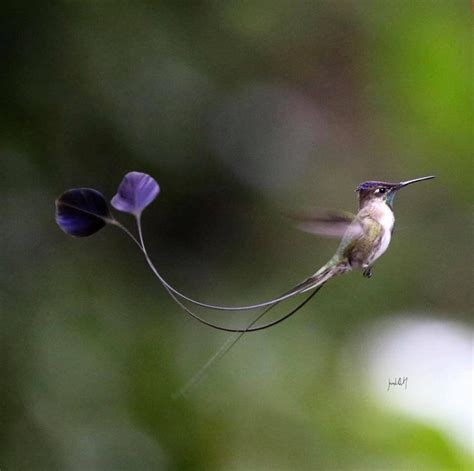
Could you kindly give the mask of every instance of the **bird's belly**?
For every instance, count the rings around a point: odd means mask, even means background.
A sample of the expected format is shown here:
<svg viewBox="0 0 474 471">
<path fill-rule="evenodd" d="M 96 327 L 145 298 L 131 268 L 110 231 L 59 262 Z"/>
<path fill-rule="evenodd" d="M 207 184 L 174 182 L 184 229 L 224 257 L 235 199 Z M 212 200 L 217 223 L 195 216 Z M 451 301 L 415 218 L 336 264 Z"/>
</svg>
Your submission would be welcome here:
<svg viewBox="0 0 474 471">
<path fill-rule="evenodd" d="M 350 233 L 348 228 L 348 236 L 345 242 L 345 249 L 344 254 L 353 268 L 366 268 L 372 265 L 387 249 L 390 243 L 392 230 L 394 225 L 394 218 L 393 211 L 384 203 L 374 203 L 369 207 L 361 210 L 356 218 L 360 234 L 352 239 L 353 233 Z"/>
<path fill-rule="evenodd" d="M 390 243 L 391 237 L 391 230 L 382 229 L 382 234 L 374 240 L 369 237 L 361 237 L 356 243 L 351 251 L 349 258 L 350 265 L 354 268 L 366 268 L 373 264 L 387 249 Z"/>
<path fill-rule="evenodd" d="M 374 250 L 372 255 L 371 260 L 368 261 L 368 265 L 369 265 L 375 262 L 387 249 L 390 243 L 391 237 L 391 231 L 387 230 L 384 230 L 378 246 Z"/>
</svg>

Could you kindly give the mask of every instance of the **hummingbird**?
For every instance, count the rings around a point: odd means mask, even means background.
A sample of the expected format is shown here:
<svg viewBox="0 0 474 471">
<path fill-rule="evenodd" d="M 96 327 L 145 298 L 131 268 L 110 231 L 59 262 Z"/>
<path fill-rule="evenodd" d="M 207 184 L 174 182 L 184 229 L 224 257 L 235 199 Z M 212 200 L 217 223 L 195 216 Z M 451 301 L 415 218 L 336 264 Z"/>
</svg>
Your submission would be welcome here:
<svg viewBox="0 0 474 471">
<path fill-rule="evenodd" d="M 156 197 L 159 191 L 159 186 L 153 178 L 140 172 L 131 172 L 124 177 L 117 194 L 112 200 L 112 204 L 116 209 L 135 215 L 139 235 L 138 239 L 124 226 L 112 216 L 102 195 L 95 190 L 85 188 L 68 190 L 56 202 L 56 219 L 61 228 L 68 234 L 81 237 L 89 235 L 100 229 L 107 223 L 117 226 L 126 232 L 142 251 L 150 268 L 177 304 L 189 315 L 204 324 L 219 330 L 243 333 L 266 329 L 284 320 L 301 308 L 309 299 L 305 300 L 299 307 L 279 319 L 263 325 L 253 326 L 268 310 L 285 300 L 308 291 L 313 291 L 311 298 L 329 280 L 354 269 L 361 269 L 366 278 L 372 277 L 374 263 L 384 254 L 390 243 L 395 221 L 393 209 L 393 201 L 399 190 L 415 183 L 435 178 L 433 175 L 395 183 L 380 181 L 367 181 L 359 184 L 356 190 L 359 202 L 359 209 L 356 215 L 341 212 L 318 216 L 300 218 L 299 228 L 320 235 L 342 238 L 339 246 L 332 258 L 316 272 L 281 295 L 268 301 L 245 306 L 219 306 L 198 301 L 186 296 L 171 285 L 162 277 L 151 260 L 146 250 L 141 223 L 141 213 Z M 211 323 L 194 313 L 184 302 L 204 308 L 223 311 L 241 311 L 268 308 L 246 328 L 234 329 Z"/>
</svg>

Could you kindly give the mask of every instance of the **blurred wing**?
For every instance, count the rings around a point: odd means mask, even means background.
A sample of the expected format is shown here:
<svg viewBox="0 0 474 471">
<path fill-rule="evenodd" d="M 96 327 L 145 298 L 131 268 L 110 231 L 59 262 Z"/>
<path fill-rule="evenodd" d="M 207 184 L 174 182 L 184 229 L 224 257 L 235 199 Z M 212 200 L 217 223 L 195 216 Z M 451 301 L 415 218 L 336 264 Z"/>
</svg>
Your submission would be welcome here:
<svg viewBox="0 0 474 471">
<path fill-rule="evenodd" d="M 290 216 L 293 220 L 297 221 L 297 227 L 301 230 L 324 237 L 333 238 L 342 238 L 348 228 L 355 219 L 355 215 L 349 212 L 337 211 L 330 211 L 332 212 L 321 213 L 323 212 L 303 215 L 294 215 Z"/>
</svg>

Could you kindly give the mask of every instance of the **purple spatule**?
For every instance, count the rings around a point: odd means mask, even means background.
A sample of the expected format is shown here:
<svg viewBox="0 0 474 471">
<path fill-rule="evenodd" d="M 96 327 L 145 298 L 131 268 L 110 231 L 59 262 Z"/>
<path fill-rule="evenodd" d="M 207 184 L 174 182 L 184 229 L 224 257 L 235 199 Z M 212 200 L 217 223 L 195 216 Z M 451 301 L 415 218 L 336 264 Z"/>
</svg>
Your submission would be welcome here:
<svg viewBox="0 0 474 471">
<path fill-rule="evenodd" d="M 93 189 L 87 188 L 79 188 L 69 190 L 62 194 L 56 201 L 56 212 L 55 219 L 60 228 L 67 234 L 77 237 L 86 237 L 91 235 L 103 228 L 105 224 L 113 221 L 113 217 L 110 212 L 109 208 L 105 199 L 101 193 Z"/>
<path fill-rule="evenodd" d="M 119 186 L 117 194 L 112 198 L 111 203 L 114 208 L 120 211 L 132 214 L 136 217 L 139 217 L 144 209 L 154 200 L 160 191 L 159 186 L 155 180 L 150 176 L 144 173 L 138 172 L 128 172 L 125 176 Z"/>
</svg>

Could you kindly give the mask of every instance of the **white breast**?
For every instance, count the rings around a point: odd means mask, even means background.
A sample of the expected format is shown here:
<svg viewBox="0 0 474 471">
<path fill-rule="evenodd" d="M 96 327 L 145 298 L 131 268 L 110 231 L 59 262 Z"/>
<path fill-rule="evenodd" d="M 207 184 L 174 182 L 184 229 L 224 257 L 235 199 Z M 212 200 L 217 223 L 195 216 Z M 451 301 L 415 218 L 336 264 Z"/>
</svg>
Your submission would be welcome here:
<svg viewBox="0 0 474 471">
<path fill-rule="evenodd" d="M 390 243 L 392 230 L 394 225 L 395 220 L 393 212 L 387 205 L 383 203 L 379 203 L 373 208 L 372 213 L 376 218 L 378 222 L 382 225 L 383 229 L 383 233 L 381 242 L 378 248 L 373 255 L 372 263 L 382 255 L 387 249 Z"/>
<path fill-rule="evenodd" d="M 393 211 L 385 204 L 381 205 L 379 205 L 378 210 L 377 218 L 380 224 L 390 233 L 393 229 L 394 224 L 395 220 Z"/>
</svg>

